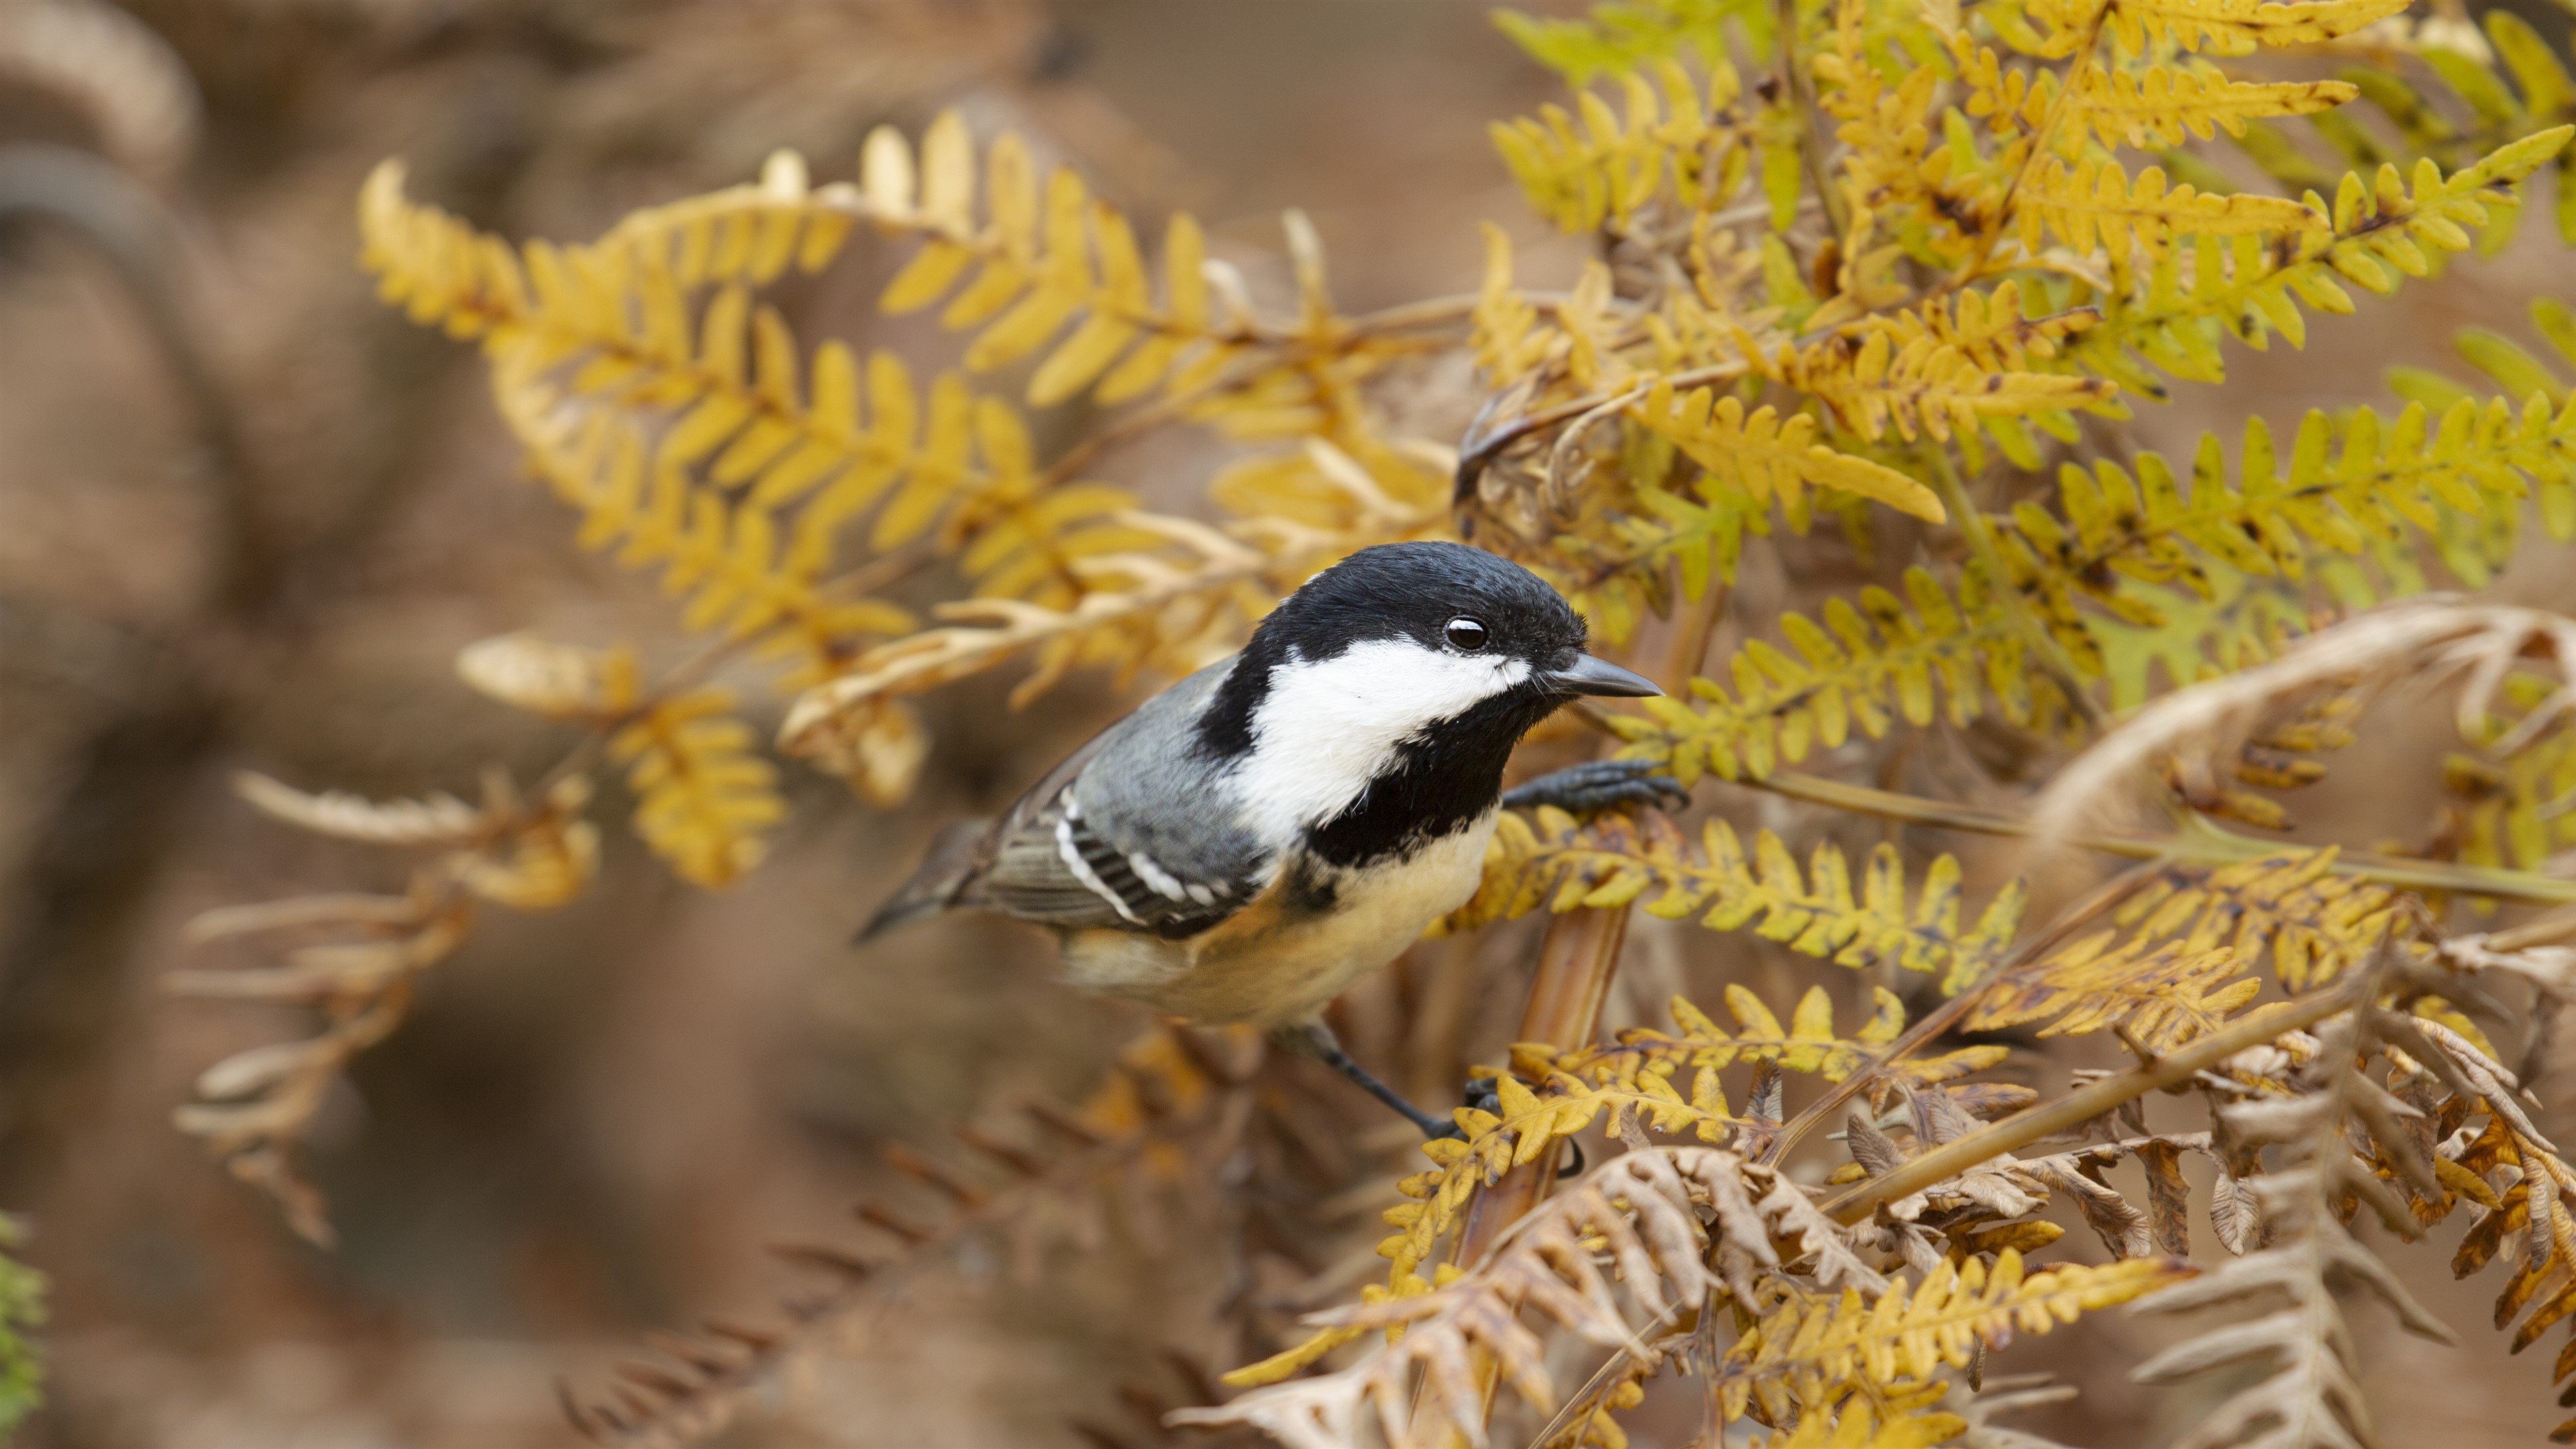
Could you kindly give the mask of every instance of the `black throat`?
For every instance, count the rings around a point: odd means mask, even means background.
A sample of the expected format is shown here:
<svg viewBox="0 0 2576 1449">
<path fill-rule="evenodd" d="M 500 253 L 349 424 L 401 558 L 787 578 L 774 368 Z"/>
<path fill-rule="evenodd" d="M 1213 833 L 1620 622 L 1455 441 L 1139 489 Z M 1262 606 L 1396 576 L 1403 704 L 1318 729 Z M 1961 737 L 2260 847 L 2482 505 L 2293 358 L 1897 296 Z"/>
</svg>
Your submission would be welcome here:
<svg viewBox="0 0 2576 1449">
<path fill-rule="evenodd" d="M 1467 826 L 1497 804 L 1505 765 L 1519 738 L 1563 701 L 1551 691 L 1526 686 L 1485 700 L 1464 712 L 1435 723 L 1399 744 L 1393 758 L 1375 775 L 1356 802 L 1308 833 L 1307 850 L 1327 864 L 1357 868 L 1410 854 Z"/>
</svg>

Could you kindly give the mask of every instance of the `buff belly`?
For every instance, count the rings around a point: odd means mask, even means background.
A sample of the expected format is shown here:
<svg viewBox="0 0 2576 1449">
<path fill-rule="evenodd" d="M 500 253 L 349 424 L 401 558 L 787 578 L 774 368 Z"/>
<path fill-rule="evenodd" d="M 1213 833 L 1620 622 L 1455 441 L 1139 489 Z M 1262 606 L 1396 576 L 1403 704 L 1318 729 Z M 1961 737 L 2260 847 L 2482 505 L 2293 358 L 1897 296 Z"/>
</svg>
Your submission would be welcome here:
<svg viewBox="0 0 2576 1449">
<path fill-rule="evenodd" d="M 1085 930 L 1066 933 L 1063 955 L 1067 973 L 1078 986 L 1199 1022 L 1280 1026 L 1312 1018 L 1332 998 L 1392 961 L 1435 920 L 1467 902 L 1478 885 L 1497 815 L 1489 811 L 1465 828 L 1398 858 L 1355 869 L 1316 867 L 1301 880 L 1295 868 L 1244 909 L 1203 935 L 1175 941 L 1122 931 Z M 1316 909 L 1311 900 L 1320 884 L 1331 888 L 1330 908 Z"/>
</svg>

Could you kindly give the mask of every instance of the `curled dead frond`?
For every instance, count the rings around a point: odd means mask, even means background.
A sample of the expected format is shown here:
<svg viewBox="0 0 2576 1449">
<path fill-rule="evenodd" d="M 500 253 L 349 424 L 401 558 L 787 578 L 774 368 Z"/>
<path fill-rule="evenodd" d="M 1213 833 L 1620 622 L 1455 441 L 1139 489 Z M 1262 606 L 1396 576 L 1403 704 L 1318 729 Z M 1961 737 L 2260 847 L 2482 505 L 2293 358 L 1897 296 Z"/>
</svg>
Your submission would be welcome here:
<svg viewBox="0 0 2576 1449">
<path fill-rule="evenodd" d="M 2170 694 L 2148 706 L 2069 765 L 2043 793 L 2033 813 L 2041 842 L 2064 837 L 2161 754 L 2209 747 L 2287 694 L 2335 681 L 2394 670 L 2467 675 L 2457 712 L 2465 735 L 2474 733 L 2516 662 L 2536 652 L 2558 660 L 2576 659 L 2576 623 L 2544 611 L 2470 604 L 2448 599 L 2403 601 L 2346 621 L 2297 643 L 2274 660 Z M 2576 709 L 2576 694 L 2563 689 L 2525 717 L 2532 734 Z"/>
<path fill-rule="evenodd" d="M 186 64 L 154 30 L 125 10 L 96 0 L 17 0 L 0 13 L 0 84 L 26 87 L 61 98 L 89 124 L 101 149 L 127 169 L 150 181 L 171 179 L 193 151 L 201 128 L 202 102 Z"/>
</svg>

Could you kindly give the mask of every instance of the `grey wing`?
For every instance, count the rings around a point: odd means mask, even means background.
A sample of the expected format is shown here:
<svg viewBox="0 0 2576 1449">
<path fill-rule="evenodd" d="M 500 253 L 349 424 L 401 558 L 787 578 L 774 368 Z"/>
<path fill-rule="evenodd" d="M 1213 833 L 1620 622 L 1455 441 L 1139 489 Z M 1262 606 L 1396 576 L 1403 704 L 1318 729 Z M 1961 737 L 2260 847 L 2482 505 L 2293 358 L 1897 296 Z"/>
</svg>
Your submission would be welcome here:
<svg viewBox="0 0 2576 1449">
<path fill-rule="evenodd" d="M 1267 879 L 1270 856 L 1230 822 L 1211 818 L 1210 801 L 1220 797 L 1209 767 L 1190 750 L 1188 725 L 1224 676 L 1226 664 L 1201 671 L 1149 701 L 1043 780 L 994 830 L 986 861 L 956 898 L 958 903 L 1066 929 L 1097 927 L 1143 931 L 1175 939 L 1209 929 L 1249 903 Z"/>
</svg>

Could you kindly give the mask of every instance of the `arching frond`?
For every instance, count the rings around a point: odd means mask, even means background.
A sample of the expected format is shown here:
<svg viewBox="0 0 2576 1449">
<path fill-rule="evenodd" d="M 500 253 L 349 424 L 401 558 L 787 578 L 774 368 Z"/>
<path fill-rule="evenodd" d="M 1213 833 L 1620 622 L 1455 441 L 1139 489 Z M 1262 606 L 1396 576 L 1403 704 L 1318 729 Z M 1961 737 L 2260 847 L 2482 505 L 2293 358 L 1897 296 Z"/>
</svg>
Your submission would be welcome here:
<svg viewBox="0 0 2576 1449">
<path fill-rule="evenodd" d="M 2104 320 L 2071 344 L 2071 353 L 2086 369 L 2151 397 L 2163 394 L 2148 366 L 2194 381 L 2223 381 L 2220 341 L 2227 334 L 2260 348 L 2275 331 L 2297 347 L 2305 342 L 2301 305 L 2343 315 L 2354 309 L 2343 280 L 2375 293 L 2393 292 L 2403 277 L 2428 275 L 2439 253 L 2465 251 L 2471 243 L 2467 228 L 2489 226 L 2496 207 L 2516 205 L 2514 186 L 2561 151 L 2573 130 L 2562 126 L 2502 146 L 2473 165 L 2446 175 L 2429 160 L 2419 162 L 2410 183 L 2394 166 L 2382 166 L 2372 182 L 2352 173 L 2338 186 L 2326 229 L 2301 229 L 2290 245 L 2272 247 L 2256 236 L 2202 237 L 2151 256 L 2142 267 L 2115 252 L 2109 290 L 2098 298 L 2079 285 L 2072 301 L 2099 306 Z"/>
</svg>

